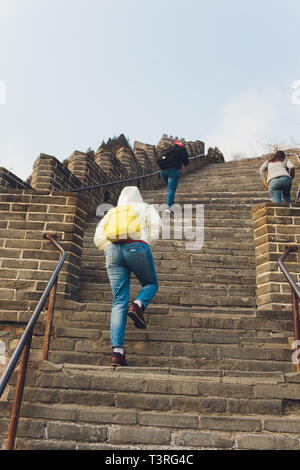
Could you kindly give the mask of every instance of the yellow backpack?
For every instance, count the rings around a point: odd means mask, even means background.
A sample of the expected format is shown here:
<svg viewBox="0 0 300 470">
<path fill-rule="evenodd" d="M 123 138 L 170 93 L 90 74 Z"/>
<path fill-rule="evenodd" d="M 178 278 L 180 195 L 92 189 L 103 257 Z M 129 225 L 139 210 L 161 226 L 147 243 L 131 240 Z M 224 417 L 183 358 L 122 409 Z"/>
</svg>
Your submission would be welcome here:
<svg viewBox="0 0 300 470">
<path fill-rule="evenodd" d="M 266 172 L 265 175 L 264 181 L 264 185 L 266 188 L 267 190 L 268 188 L 267 178 L 268 176 L 268 172 Z"/>
<path fill-rule="evenodd" d="M 136 211 L 132 207 L 127 205 L 128 206 L 118 206 L 112 209 L 109 214 L 108 218 L 104 226 L 104 232 L 105 236 L 109 241 L 114 242 L 121 240 L 135 239 L 138 240 L 141 235 L 141 230 L 146 224 L 141 227 Z"/>
</svg>

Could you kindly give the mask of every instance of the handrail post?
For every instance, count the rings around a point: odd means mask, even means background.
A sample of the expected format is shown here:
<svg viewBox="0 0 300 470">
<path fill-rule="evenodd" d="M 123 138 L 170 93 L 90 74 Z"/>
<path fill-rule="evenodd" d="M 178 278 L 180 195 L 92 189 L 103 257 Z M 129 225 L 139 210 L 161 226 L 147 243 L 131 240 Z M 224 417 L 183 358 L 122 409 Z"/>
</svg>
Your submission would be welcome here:
<svg viewBox="0 0 300 470">
<path fill-rule="evenodd" d="M 51 337 L 53 320 L 55 304 L 57 285 L 57 280 L 56 280 L 51 290 L 49 295 L 48 308 L 47 320 L 46 321 L 44 339 L 42 355 L 42 361 L 47 360 L 48 360 L 48 357 L 50 345 L 50 339 Z"/>
<path fill-rule="evenodd" d="M 56 242 L 54 234 L 44 234 L 44 238 L 51 241 L 54 246 L 61 252 L 61 257 L 46 287 L 20 340 L 11 357 L 3 374 L 0 379 L 0 398 L 4 391 L 13 372 L 17 365 L 21 357 L 12 410 L 7 442 L 6 446 L 6 450 L 13 450 L 16 436 L 26 376 L 30 352 L 33 330 L 41 311 L 44 306 L 47 299 L 50 296 L 48 304 L 48 317 L 46 329 L 47 329 L 46 339 L 44 339 L 45 346 L 43 354 L 47 357 L 49 349 L 49 344 L 51 333 L 52 323 L 58 276 L 62 266 L 66 258 L 66 251 Z"/>
<path fill-rule="evenodd" d="M 20 413 L 25 382 L 28 363 L 30 351 L 32 336 L 32 332 L 31 332 L 24 347 L 21 358 L 19 369 L 17 382 L 14 396 L 14 400 L 12 410 L 6 446 L 6 450 L 13 450 L 14 448 L 15 441 L 17 430 Z"/>
<path fill-rule="evenodd" d="M 294 348 L 295 352 L 298 350 L 300 333 L 299 324 L 299 308 L 300 290 L 298 286 L 294 280 L 284 264 L 285 259 L 288 257 L 289 253 L 294 252 L 298 252 L 298 245 L 287 245 L 285 248 L 285 252 L 281 255 L 278 261 L 278 265 L 289 283 L 291 287 L 292 305 L 293 320 L 294 342 Z M 296 359 L 296 371 L 300 373 L 300 365 L 298 357 Z"/>
<path fill-rule="evenodd" d="M 293 288 L 291 288 L 292 298 L 292 306 L 293 316 L 294 336 L 294 347 L 295 353 L 298 349 L 299 343 L 299 303 L 298 298 Z M 298 356 L 296 358 L 296 371 L 300 373 L 300 364 Z"/>
</svg>

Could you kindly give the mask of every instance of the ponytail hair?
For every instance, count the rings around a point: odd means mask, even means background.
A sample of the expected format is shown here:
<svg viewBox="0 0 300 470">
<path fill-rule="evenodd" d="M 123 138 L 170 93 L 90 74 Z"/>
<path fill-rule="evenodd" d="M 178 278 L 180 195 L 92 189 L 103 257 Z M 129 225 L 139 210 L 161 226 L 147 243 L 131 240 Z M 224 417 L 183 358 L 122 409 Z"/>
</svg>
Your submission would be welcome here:
<svg viewBox="0 0 300 470">
<path fill-rule="evenodd" d="M 267 161 L 269 162 L 273 162 L 284 161 L 286 158 L 285 152 L 280 150 L 279 150 Z"/>
</svg>

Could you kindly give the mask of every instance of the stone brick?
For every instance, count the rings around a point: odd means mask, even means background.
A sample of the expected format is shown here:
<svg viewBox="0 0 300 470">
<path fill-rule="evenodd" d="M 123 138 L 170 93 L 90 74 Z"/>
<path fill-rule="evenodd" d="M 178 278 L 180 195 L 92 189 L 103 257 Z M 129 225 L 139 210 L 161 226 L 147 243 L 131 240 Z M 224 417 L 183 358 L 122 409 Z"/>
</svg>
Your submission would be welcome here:
<svg viewBox="0 0 300 470">
<path fill-rule="evenodd" d="M 103 423 L 114 424 L 137 424 L 137 412 L 133 410 L 124 410 L 94 409 L 85 409 L 79 410 L 78 417 L 78 421 L 89 422 Z"/>
<path fill-rule="evenodd" d="M 177 428 L 199 428 L 199 422 L 198 415 L 190 415 L 185 413 L 183 414 L 168 414 L 164 413 L 164 414 L 149 412 L 139 412 L 139 424 L 146 426 L 172 427 Z"/>
<path fill-rule="evenodd" d="M 145 393 L 160 393 L 164 394 L 165 393 L 171 395 L 171 394 L 190 395 L 198 395 L 198 386 L 197 382 L 185 381 L 177 381 L 173 379 L 171 380 L 156 380 L 146 379 L 145 384 Z"/>
<path fill-rule="evenodd" d="M 40 374 L 37 378 L 37 386 L 44 387 L 64 388 L 71 389 L 85 390 L 90 388 L 90 377 L 85 375 L 81 375 L 71 376 L 64 374 L 57 374 L 52 376 L 45 374 Z"/>
<path fill-rule="evenodd" d="M 259 419 L 244 417 L 246 418 L 235 417 L 232 416 L 228 417 L 200 417 L 200 427 L 204 429 L 224 431 L 234 431 L 253 432 L 257 432 L 261 431 L 261 422 Z"/>
<path fill-rule="evenodd" d="M 171 432 L 164 430 L 159 430 L 156 428 L 147 428 L 135 427 L 137 428 L 129 427 L 124 427 L 120 428 L 111 430 L 111 444 L 138 444 L 161 445 L 166 445 L 170 444 L 171 436 Z"/>
<path fill-rule="evenodd" d="M 296 399 L 300 400 L 299 385 L 286 384 L 270 385 L 266 385 L 256 384 L 254 387 L 254 396 L 257 398 L 277 398 Z M 291 353 L 289 350 L 289 354 Z"/>
<path fill-rule="evenodd" d="M 187 447 L 189 448 L 194 447 L 198 449 L 204 448 L 219 449 L 228 449 L 233 448 L 234 443 L 232 439 L 227 438 L 217 433 L 207 433 L 200 431 L 196 432 L 179 432 L 178 436 L 175 437 L 175 444 L 181 447 Z"/>
<path fill-rule="evenodd" d="M 48 439 L 66 439 L 70 441 L 75 440 L 93 442 L 102 442 L 107 440 L 108 436 L 108 429 L 103 426 L 96 426 L 71 423 L 73 424 L 65 423 L 51 423 L 51 422 L 47 424 L 47 433 Z"/>
<path fill-rule="evenodd" d="M 61 389 L 60 392 L 61 402 L 64 404 L 69 404 L 73 403 L 80 406 L 82 405 L 85 406 L 88 402 L 89 406 L 93 406 L 114 407 L 116 404 L 114 393 L 110 392 L 103 393 L 98 391 L 96 392 L 89 391 L 87 392 L 80 390 L 73 390 Z"/>
<path fill-rule="evenodd" d="M 61 451 L 66 450 L 68 451 L 77 449 L 77 445 L 76 442 L 71 443 L 70 441 L 65 442 L 61 441 L 45 439 L 41 440 L 28 439 L 22 438 L 18 438 L 16 442 L 15 450 L 27 450 L 31 451 L 36 450 L 40 451 L 61 450 Z"/>
<path fill-rule="evenodd" d="M 211 412 L 215 413 L 224 412 L 226 409 L 227 404 L 226 399 L 222 398 L 201 397 L 197 398 L 189 397 L 181 397 L 177 398 L 172 398 L 172 409 L 184 412 L 191 411 L 202 413 L 207 413 Z"/>
<path fill-rule="evenodd" d="M 23 415 L 32 418 L 43 418 L 56 420 L 58 419 L 65 420 L 76 421 L 76 416 L 77 412 L 76 408 L 62 405 L 56 406 L 52 404 L 48 405 L 44 404 L 34 404 L 24 403 L 23 406 Z"/>
<path fill-rule="evenodd" d="M 282 415 L 283 411 L 283 404 L 281 400 L 273 399 L 268 400 L 260 399 L 254 399 L 250 400 L 244 399 L 234 399 L 232 398 L 227 400 L 227 408 L 228 412 L 232 413 L 243 414 L 278 415 Z"/>
<path fill-rule="evenodd" d="M 18 425 L 18 436 L 22 436 L 27 437 L 40 439 L 43 437 L 44 429 L 44 423 L 40 421 L 21 418 Z"/>
<path fill-rule="evenodd" d="M 144 385 L 144 380 L 135 378 L 132 379 L 127 377 L 110 377 L 101 376 L 92 378 L 91 385 L 92 389 L 105 390 L 105 391 L 112 390 L 120 392 L 142 392 Z"/>
<path fill-rule="evenodd" d="M 169 411 L 170 407 L 169 399 L 165 397 L 153 396 L 152 395 L 136 394 L 117 393 L 116 398 L 116 403 L 118 407 L 128 409 L 132 408 L 146 410 L 152 410 Z"/>
<path fill-rule="evenodd" d="M 237 438 L 237 448 L 243 450 L 299 450 L 300 446 L 298 439 L 278 436 L 260 434 L 258 435 L 248 435 L 242 436 Z"/>
<path fill-rule="evenodd" d="M 252 394 L 252 385 L 235 384 L 215 383 L 199 383 L 199 396 L 206 396 L 225 397 L 246 398 L 250 398 Z"/>
<path fill-rule="evenodd" d="M 274 418 L 266 419 L 264 421 L 264 430 L 279 433 L 288 433 L 299 434 L 300 432 L 300 419 L 296 418 L 288 417 L 283 417 L 279 419 Z"/>
</svg>

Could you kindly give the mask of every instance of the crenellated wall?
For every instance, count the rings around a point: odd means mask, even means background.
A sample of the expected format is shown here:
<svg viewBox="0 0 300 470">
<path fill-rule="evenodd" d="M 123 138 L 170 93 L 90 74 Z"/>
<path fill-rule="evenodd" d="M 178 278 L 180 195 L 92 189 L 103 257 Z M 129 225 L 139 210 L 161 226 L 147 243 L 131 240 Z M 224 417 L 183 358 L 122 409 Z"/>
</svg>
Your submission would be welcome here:
<svg viewBox="0 0 300 470">
<path fill-rule="evenodd" d="M 90 215 L 95 215 L 95 209 L 103 202 L 116 203 L 122 188 L 127 185 L 137 184 L 141 189 L 152 189 L 162 185 L 156 160 L 157 148 L 152 145 L 135 142 L 133 150 L 123 147 L 113 153 L 101 147 L 96 154 L 76 151 L 63 163 L 53 156 L 41 153 L 34 163 L 30 184 L 24 182 L 4 168 L 0 169 L 0 308 L 0 336 L 3 331 L 7 339 L 7 354 L 12 352 L 24 326 L 30 318 L 58 262 L 59 252 L 42 236 L 46 233 L 56 234 L 58 240 L 67 252 L 67 257 L 58 278 L 57 303 L 61 300 L 70 302 L 76 300 L 80 283 L 80 270 L 84 235 Z M 215 160 L 202 157 L 191 161 L 181 172 L 189 172 Z M 197 142 L 187 142 L 187 149 L 190 156 L 197 155 L 204 152 L 204 144 Z M 109 184 L 118 181 L 155 172 L 155 175 L 141 180 L 137 179 L 129 183 Z M 70 192 L 75 189 L 106 183 L 106 186 L 98 189 Z"/>
<path fill-rule="evenodd" d="M 0 187 L 2 188 L 6 188 L 27 189 L 31 189 L 30 185 L 23 181 L 15 175 L 9 171 L 4 168 L 0 168 Z"/>
<path fill-rule="evenodd" d="M 57 159 L 51 155 L 41 154 L 40 155 L 35 162 L 33 167 L 33 171 L 31 179 L 31 186 L 33 189 L 54 191 L 69 190 L 82 186 L 81 181 L 66 167 Z"/>
<path fill-rule="evenodd" d="M 104 202 L 116 203 L 122 188 L 127 185 L 137 184 L 141 189 L 151 189 L 161 185 L 159 170 L 156 161 L 157 147 L 135 141 L 133 151 L 122 146 L 115 154 L 102 148 L 95 154 L 74 151 L 68 160 L 63 163 L 53 156 L 41 153 L 35 161 L 30 186 L 5 169 L 0 169 L 0 277 L 1 281 L 0 296 L 0 322 L 18 322 L 25 318 L 28 319 L 52 274 L 59 258 L 59 252 L 42 236 L 46 233 L 55 233 L 58 240 L 67 251 L 67 257 L 59 277 L 57 295 L 63 298 L 76 300 L 79 285 L 81 258 L 84 232 L 90 215 L 94 215 L 98 205 Z M 202 142 L 186 142 L 189 156 L 197 155 L 203 151 Z M 191 161 L 189 166 L 182 171 L 189 172 L 204 165 L 209 162 L 205 156 Z M 109 184 L 112 182 L 156 172 L 155 176 L 127 183 Z M 91 190 L 68 192 L 77 188 L 108 183 L 106 187 Z"/>
<path fill-rule="evenodd" d="M 48 191 L 68 191 L 80 188 L 104 184 L 105 187 L 90 190 L 82 192 L 87 201 L 89 213 L 94 213 L 97 206 L 103 202 L 116 203 L 121 190 L 126 185 L 136 185 L 141 189 L 149 189 L 159 187 L 161 183 L 158 166 L 156 162 L 157 156 L 157 146 L 134 141 L 133 151 L 128 147 L 121 147 L 114 153 L 101 147 L 95 155 L 78 151 L 74 151 L 67 161 L 63 163 L 53 156 L 42 153 L 35 161 L 30 186 L 5 169 L 0 169 L 0 187 L 22 189 L 28 189 Z M 188 142 L 181 139 L 185 144 L 190 157 L 204 153 L 204 143 L 200 141 Z M 183 167 L 181 171 L 182 174 L 192 171 L 207 163 L 207 157 L 203 157 L 191 161 L 188 167 Z M 122 180 L 149 174 L 156 172 L 153 176 L 124 183 L 108 184 Z M 158 146 L 164 145 L 175 142 L 175 138 L 164 135 L 160 141 Z"/>
</svg>

